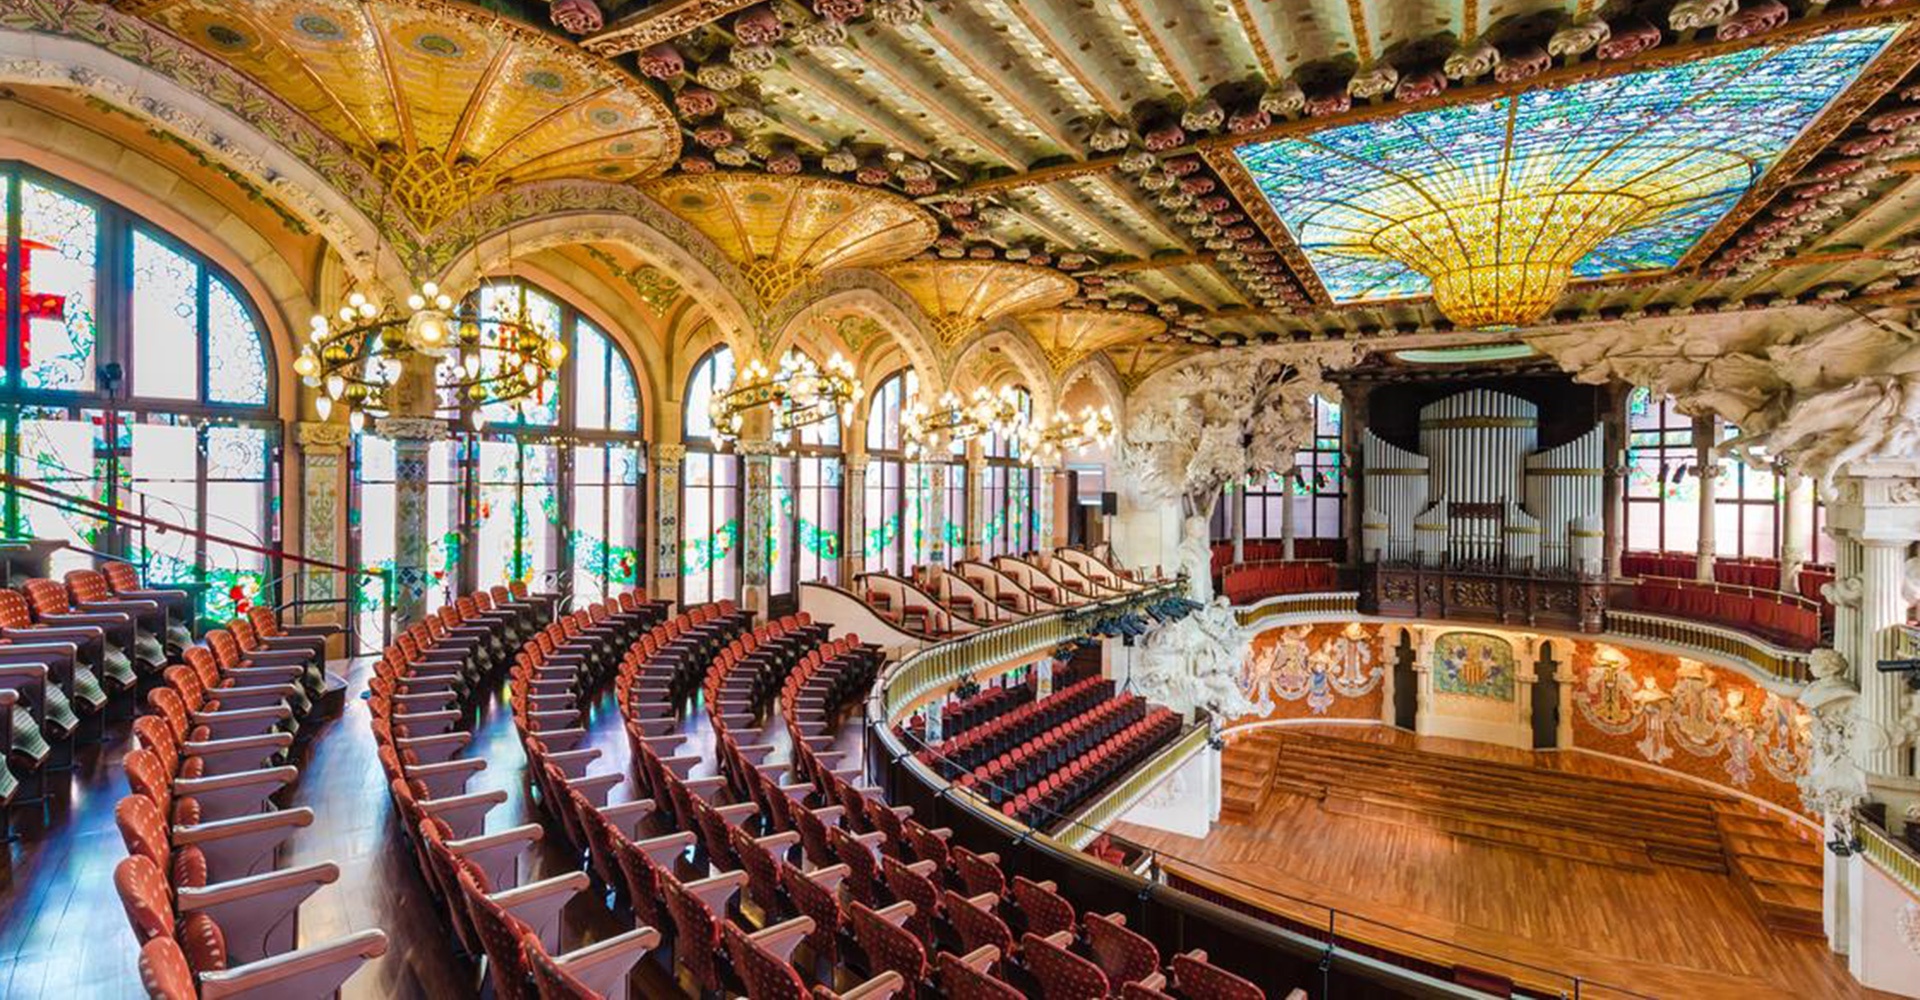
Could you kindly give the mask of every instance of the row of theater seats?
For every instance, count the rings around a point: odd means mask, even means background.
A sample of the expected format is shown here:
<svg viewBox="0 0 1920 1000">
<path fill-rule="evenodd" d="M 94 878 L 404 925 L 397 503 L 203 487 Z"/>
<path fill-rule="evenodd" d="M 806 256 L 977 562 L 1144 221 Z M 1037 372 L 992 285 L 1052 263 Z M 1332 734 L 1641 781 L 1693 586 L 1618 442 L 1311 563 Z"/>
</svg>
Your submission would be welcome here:
<svg viewBox="0 0 1920 1000">
<path fill-rule="evenodd" d="M 109 563 L 100 570 L 73 570 L 61 582 L 36 578 L 0 592 L 0 728 L 7 754 L 0 766 L 0 818 L 6 806 L 44 802 L 48 776 L 70 769 L 74 745 L 98 742 L 114 703 L 131 706 L 141 691 L 159 684 L 161 673 L 192 640 L 193 598 L 183 591 L 146 589 L 131 564 Z"/>
<path fill-rule="evenodd" d="M 1247 564 L 1227 567 L 1222 575 L 1221 592 L 1231 603 L 1242 604 L 1283 594 L 1327 592 L 1338 588 L 1338 568 L 1335 563 L 1324 561 L 1296 561 Z"/>
<path fill-rule="evenodd" d="M 1065 686 L 1047 697 L 1018 707 L 978 727 L 917 752 L 916 758 L 949 780 L 953 780 L 986 765 L 1023 744 L 1061 727 L 1113 697 L 1114 684 L 1111 679 L 1095 676 Z"/>
<path fill-rule="evenodd" d="M 1821 641 L 1821 610 L 1813 602 L 1774 591 L 1649 576 L 1634 582 L 1634 607 L 1639 610 L 1729 626 L 1796 649 L 1811 649 Z"/>
<path fill-rule="evenodd" d="M 1339 562 L 1345 558 L 1345 541 L 1337 538 L 1296 538 L 1291 559 L 1301 561 L 1324 561 Z M 1284 541 L 1279 539 L 1248 539 L 1243 542 L 1239 564 L 1281 561 L 1288 560 Z M 1236 564 L 1232 542 L 1216 542 L 1211 545 L 1211 574 L 1217 578 L 1226 570 Z"/>
<path fill-rule="evenodd" d="M 803 850 L 800 862 L 845 867 L 841 892 L 832 898 L 809 892 L 791 893 L 789 903 L 799 915 L 776 925 L 804 935 L 810 950 L 746 963 L 747 995 L 754 1000 L 802 996 L 807 974 L 830 983 L 837 967 L 904 995 L 1007 998 L 1037 996 L 1052 1000 L 1161 996 L 1255 998 L 1262 993 L 1250 984 L 1206 963 L 1203 952 L 1182 956 L 1166 971 L 1153 944 L 1124 927 L 1124 918 L 1087 913 L 1082 921 L 1055 885 L 1016 877 L 1009 883 L 995 855 L 973 853 L 949 842 L 949 831 L 928 829 L 914 820 L 910 808 L 886 806 L 875 789 L 856 787 L 818 748 L 832 738 L 817 722 L 836 713 L 823 687 L 803 679 L 781 698 L 780 715 L 791 744 L 785 787 L 806 816 L 809 801 L 836 807 L 839 824 L 827 830 L 834 854 L 816 859 Z M 754 768 L 763 776 L 777 768 L 763 763 Z M 723 754 L 723 760 L 742 766 L 741 758 Z M 780 884 L 796 881 L 786 868 Z"/>
<path fill-rule="evenodd" d="M 1063 732 L 1010 754 L 1001 774 L 995 775 L 991 766 L 967 776 L 977 784 L 962 783 L 962 787 L 980 788 L 981 771 L 985 770 L 985 794 L 1006 815 L 1028 825 L 1047 829 L 1059 825 L 1061 819 L 1102 790 L 1108 783 L 1176 738 L 1181 728 L 1178 716 L 1163 706 L 1148 708 L 1143 698 L 1130 696 L 1103 704 Z"/>
<path fill-rule="evenodd" d="M 553 620 L 551 604 L 535 596 L 501 609 L 484 631 L 446 653 L 381 663 L 375 682 L 375 736 L 405 833 L 431 889 L 447 913 L 462 953 L 484 958 L 497 997 L 605 995 L 623 982 L 631 968 L 657 941 L 657 934 L 644 926 L 572 951 L 562 951 L 562 910 L 590 885 L 580 871 L 530 882 L 531 849 L 545 834 L 537 823 L 488 833 L 485 815 L 508 798 L 503 790 L 469 794 L 467 781 L 488 762 L 458 755 L 472 738 L 466 728 L 504 665 L 512 681 L 511 711 L 528 759 L 528 774 L 544 799 L 566 794 L 601 807 L 618 775 L 587 777 L 584 770 L 601 752 L 581 745 L 586 733 L 577 726 L 586 690 L 613 671 L 613 652 L 665 614 L 665 605 L 626 594 Z M 630 823 L 646 814 L 647 803 L 608 807 L 607 822 Z"/>
<path fill-rule="evenodd" d="M 133 746 L 124 757 L 130 792 L 115 805 L 115 820 L 129 855 L 115 867 L 114 883 L 140 948 L 139 966 L 148 995 L 164 999 L 271 996 L 278 1000 L 327 996 L 362 962 L 386 949 L 381 931 L 365 931 L 317 946 L 298 948 L 297 917 L 302 900 L 339 877 L 338 866 L 326 863 L 279 869 L 277 854 L 315 818 L 308 808 L 281 808 L 274 800 L 298 780 L 298 770 L 286 762 L 297 736 L 324 706 L 327 628 L 283 627 L 267 609 L 255 608 L 223 629 L 209 630 L 200 644 L 185 646 L 146 695 L 147 712 L 132 722 Z"/>
<path fill-rule="evenodd" d="M 1781 568 L 1778 559 L 1750 557 L 1746 558 L 1715 558 L 1713 566 L 1713 576 L 1716 583 L 1783 591 L 1822 603 L 1821 587 L 1835 579 L 1832 565 L 1805 564 L 1789 586 L 1782 587 Z M 1661 577 L 1692 579 L 1697 577 L 1697 553 L 1688 552 L 1627 551 L 1621 555 L 1621 575 L 1625 577 Z"/>
</svg>

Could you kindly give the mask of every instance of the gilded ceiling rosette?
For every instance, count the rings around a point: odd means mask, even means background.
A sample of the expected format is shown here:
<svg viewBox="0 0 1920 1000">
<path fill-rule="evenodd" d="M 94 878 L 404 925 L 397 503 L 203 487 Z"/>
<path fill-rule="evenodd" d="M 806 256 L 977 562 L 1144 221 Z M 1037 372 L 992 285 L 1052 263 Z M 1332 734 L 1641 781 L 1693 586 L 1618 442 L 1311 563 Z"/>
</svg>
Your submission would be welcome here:
<svg viewBox="0 0 1920 1000">
<path fill-rule="evenodd" d="M 980 326 L 998 318 L 1057 307 L 1078 293 L 1077 281 L 1051 268 L 994 260 L 931 260 L 911 262 L 887 269 L 887 276 L 905 291 L 926 311 L 944 349 L 955 348 Z"/>
<path fill-rule="evenodd" d="M 648 182 L 643 189 L 669 211 L 701 231 L 741 269 L 767 311 L 813 276 L 842 268 L 881 267 L 907 259 L 928 247 L 939 234 L 933 216 L 907 199 L 883 189 L 800 175 L 721 172 L 708 174 L 677 174 Z"/>
<path fill-rule="evenodd" d="M 389 209 L 423 233 L 497 188 L 538 181 L 571 180 L 627 181 L 656 175 L 678 157 L 680 142 L 676 118 L 654 93 L 625 70 L 525 25 L 469 6 L 434 0 L 149 0 L 133 11 L 257 82 L 338 142 L 386 186 Z"/>
<path fill-rule="evenodd" d="M 1107 348 L 1141 341 L 1164 331 L 1168 325 L 1157 316 L 1124 310 L 1092 309 L 1051 309 L 1019 316 L 1016 321 L 1037 343 L 1056 375 L 1062 374 L 1085 357 Z"/>
</svg>

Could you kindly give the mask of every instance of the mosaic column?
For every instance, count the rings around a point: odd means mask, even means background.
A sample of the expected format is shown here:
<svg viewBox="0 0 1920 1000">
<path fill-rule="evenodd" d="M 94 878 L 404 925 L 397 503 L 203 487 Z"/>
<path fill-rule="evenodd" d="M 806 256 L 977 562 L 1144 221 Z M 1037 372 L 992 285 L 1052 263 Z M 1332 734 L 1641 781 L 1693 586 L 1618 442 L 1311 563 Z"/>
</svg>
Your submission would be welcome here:
<svg viewBox="0 0 1920 1000">
<path fill-rule="evenodd" d="M 651 595 L 654 599 L 677 600 L 679 596 L 679 581 L 682 570 L 679 518 L 682 468 L 686 452 L 685 446 L 678 444 L 659 444 L 651 447 L 654 516 L 650 520 L 650 526 L 654 568 Z"/>
<path fill-rule="evenodd" d="M 1696 579 L 1700 582 L 1713 583 L 1716 551 L 1716 511 L 1718 459 L 1713 450 L 1715 424 L 1713 416 L 1695 418 L 1693 434 L 1696 451 L 1696 470 L 1699 480 L 1699 535 L 1696 562 Z"/>
<path fill-rule="evenodd" d="M 841 580 L 849 581 L 866 571 L 866 554 L 865 493 L 867 472 L 871 461 L 870 456 L 862 453 L 845 455 L 843 468 L 842 493 L 843 498 Z"/>
<path fill-rule="evenodd" d="M 1036 529 L 1032 546 L 1039 552 L 1050 553 L 1054 546 L 1053 533 L 1055 522 L 1054 501 L 1055 503 L 1057 469 L 1052 467 L 1034 467 L 1031 472 L 1035 482 L 1034 497 Z"/>
<path fill-rule="evenodd" d="M 986 505 L 988 467 L 984 461 L 979 443 L 975 441 L 969 444 L 966 463 L 966 471 L 969 487 L 965 505 L 968 520 L 964 550 L 965 558 L 975 560 L 982 558 L 988 520 Z"/>
<path fill-rule="evenodd" d="M 947 564 L 949 555 L 947 540 L 946 496 L 948 464 L 942 460 L 924 464 L 927 485 L 924 498 L 923 529 L 926 533 L 926 558 L 929 565 L 942 566 Z"/>
<path fill-rule="evenodd" d="M 769 597 L 769 534 L 774 514 L 773 508 L 771 462 L 778 447 L 770 439 L 740 439 L 735 448 L 741 457 L 744 487 L 741 523 L 741 605 L 763 617 L 767 614 Z"/>
<path fill-rule="evenodd" d="M 344 454 L 351 432 L 344 422 L 301 422 L 294 428 L 301 455 L 302 509 L 301 554 L 311 559 L 344 565 L 346 551 L 341 539 L 344 527 L 339 499 L 346 495 Z M 325 604 L 304 609 L 301 621 L 342 622 L 351 603 L 353 580 L 343 579 L 337 571 L 304 565 L 298 599 L 312 601 L 336 601 L 344 597 L 350 599 L 347 605 Z"/>
<path fill-rule="evenodd" d="M 427 597 L 432 578 L 429 568 L 430 545 L 427 504 L 429 451 L 432 443 L 446 435 L 445 423 L 435 419 L 416 417 L 387 417 L 376 423 L 376 433 L 393 441 L 395 450 L 395 536 L 394 623 L 397 630 L 421 620 L 427 612 Z"/>
</svg>

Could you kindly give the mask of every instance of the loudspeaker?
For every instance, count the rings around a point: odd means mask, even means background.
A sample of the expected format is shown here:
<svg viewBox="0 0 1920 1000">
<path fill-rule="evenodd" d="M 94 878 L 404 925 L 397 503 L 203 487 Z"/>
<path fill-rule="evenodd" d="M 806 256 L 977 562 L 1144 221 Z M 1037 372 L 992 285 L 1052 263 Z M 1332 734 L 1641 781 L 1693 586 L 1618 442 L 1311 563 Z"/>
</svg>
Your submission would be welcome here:
<svg viewBox="0 0 1920 1000">
<path fill-rule="evenodd" d="M 1104 515 L 1117 515 L 1117 493 L 1109 491 L 1101 493 L 1101 513 Z"/>
</svg>

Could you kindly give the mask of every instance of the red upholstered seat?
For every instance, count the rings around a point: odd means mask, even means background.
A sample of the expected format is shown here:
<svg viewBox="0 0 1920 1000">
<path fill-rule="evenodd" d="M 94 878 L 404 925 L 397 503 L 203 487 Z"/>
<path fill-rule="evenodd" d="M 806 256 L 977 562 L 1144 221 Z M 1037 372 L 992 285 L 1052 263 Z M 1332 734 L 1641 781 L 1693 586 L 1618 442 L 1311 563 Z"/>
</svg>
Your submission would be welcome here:
<svg viewBox="0 0 1920 1000">
<path fill-rule="evenodd" d="M 1021 951 L 1027 965 L 1039 983 L 1043 1000 L 1104 1000 L 1109 994 L 1108 980 L 1098 965 L 1074 954 L 1066 948 L 1047 939 L 1031 934 L 1022 937 Z"/>
</svg>

